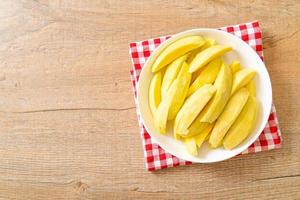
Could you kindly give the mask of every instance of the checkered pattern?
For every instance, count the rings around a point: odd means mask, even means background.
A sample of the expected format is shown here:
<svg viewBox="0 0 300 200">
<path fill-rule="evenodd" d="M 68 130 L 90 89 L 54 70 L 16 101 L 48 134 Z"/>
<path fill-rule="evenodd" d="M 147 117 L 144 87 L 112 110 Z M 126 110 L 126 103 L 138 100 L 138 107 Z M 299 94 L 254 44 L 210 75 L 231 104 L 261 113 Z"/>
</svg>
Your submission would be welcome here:
<svg viewBox="0 0 300 200">
<path fill-rule="evenodd" d="M 191 162 L 180 159 L 163 150 L 158 144 L 154 143 L 144 127 L 140 118 L 139 108 L 137 106 L 137 113 L 143 145 L 145 158 L 146 158 L 146 166 L 147 170 L 152 171 L 182 165 L 191 164 Z M 164 36 L 159 38 L 151 39 L 139 42 L 130 43 L 130 54 L 133 65 L 133 69 L 130 71 L 134 92 L 135 102 L 136 100 L 136 85 L 138 81 L 140 72 L 147 59 L 154 50 L 164 41 L 172 36 Z M 281 135 L 274 105 L 272 105 L 271 113 L 265 128 L 257 140 L 245 151 L 241 154 L 251 153 L 280 148 L 281 140 Z M 226 31 L 240 38 L 246 42 L 255 50 L 263 61 L 262 33 L 257 20 L 253 22 L 220 28 L 220 30 Z"/>
</svg>

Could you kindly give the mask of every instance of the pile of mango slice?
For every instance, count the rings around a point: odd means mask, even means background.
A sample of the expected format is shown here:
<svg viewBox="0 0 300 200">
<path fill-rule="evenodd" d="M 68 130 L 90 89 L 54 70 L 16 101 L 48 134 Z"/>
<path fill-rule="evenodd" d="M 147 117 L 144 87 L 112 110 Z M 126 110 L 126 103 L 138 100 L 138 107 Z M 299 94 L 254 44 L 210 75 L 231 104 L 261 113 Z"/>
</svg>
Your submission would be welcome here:
<svg viewBox="0 0 300 200">
<path fill-rule="evenodd" d="M 242 68 L 239 62 L 235 61 L 228 65 L 221 58 L 224 54 L 232 50 L 231 46 L 222 45 L 218 45 L 214 39 L 206 38 L 199 36 L 186 36 L 172 43 L 162 51 L 154 62 L 152 66 L 153 77 L 150 84 L 149 91 L 149 105 L 153 116 L 155 127 L 159 133 L 166 134 L 167 123 L 173 122 L 173 134 L 176 140 L 180 140 L 184 143 L 189 153 L 193 155 L 198 155 L 198 148 L 207 140 L 212 148 L 217 148 L 222 146 L 226 149 L 233 149 L 246 139 L 255 125 L 258 107 L 255 84 L 253 80 L 256 72 L 249 68 Z"/>
</svg>

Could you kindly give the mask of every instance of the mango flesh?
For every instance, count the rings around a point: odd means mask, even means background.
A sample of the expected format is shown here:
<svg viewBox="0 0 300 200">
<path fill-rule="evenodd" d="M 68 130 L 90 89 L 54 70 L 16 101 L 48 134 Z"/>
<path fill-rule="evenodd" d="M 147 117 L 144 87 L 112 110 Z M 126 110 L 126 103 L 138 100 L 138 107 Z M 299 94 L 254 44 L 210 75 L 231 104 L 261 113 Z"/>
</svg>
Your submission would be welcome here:
<svg viewBox="0 0 300 200">
<path fill-rule="evenodd" d="M 232 74 L 233 74 L 240 70 L 241 68 L 240 62 L 238 61 L 233 61 L 231 65 L 230 64 L 231 71 L 232 69 Z"/>
<path fill-rule="evenodd" d="M 194 59 L 197 54 L 205 49 L 207 49 L 207 48 L 216 44 L 216 40 L 214 39 L 209 38 L 205 38 L 206 42 L 203 46 L 192 51 L 188 57 L 187 62 L 188 63 L 190 64 L 193 59 Z"/>
<path fill-rule="evenodd" d="M 209 133 L 205 139 L 205 141 L 208 141 L 210 137 L 210 135 Z"/>
<path fill-rule="evenodd" d="M 219 147 L 222 141 L 222 140 L 229 129 L 234 122 L 237 118 L 246 103 L 249 96 L 249 92 L 246 88 L 242 88 L 233 95 L 229 100 L 222 113 L 217 120 L 209 138 L 209 142 L 213 148 Z"/>
<path fill-rule="evenodd" d="M 256 121 L 257 113 L 257 102 L 255 98 L 256 97 L 250 96 L 247 101 L 247 102 L 236 120 L 230 128 L 227 133 L 223 141 L 223 145 L 225 149 L 232 149 L 237 146 L 246 139 L 253 129 Z"/>
<path fill-rule="evenodd" d="M 179 82 L 177 81 L 179 80 L 175 80 L 171 85 L 171 86 L 167 92 L 166 96 L 161 102 L 158 107 L 158 108 L 154 114 L 154 123 L 155 127 L 159 133 L 164 134 L 166 133 L 166 127 L 169 110 L 171 106 L 172 101 L 174 98 L 175 97 Z"/>
<path fill-rule="evenodd" d="M 214 82 L 217 76 L 220 69 L 222 63 L 221 59 L 217 58 L 209 63 L 202 71 L 192 84 L 189 89 L 187 97 L 188 96 L 189 96 L 202 86 L 206 84 L 210 84 Z"/>
<path fill-rule="evenodd" d="M 211 84 L 207 84 L 200 88 L 187 99 L 182 107 L 178 113 L 175 120 L 175 132 L 178 134 L 182 135 L 186 135 L 188 132 L 188 128 L 204 107 L 216 91 L 216 88 L 212 85 Z"/>
<path fill-rule="evenodd" d="M 195 138 L 187 138 L 183 140 L 183 141 L 188 152 L 192 155 L 196 156 L 198 153 L 198 151 L 196 143 Z"/>
<path fill-rule="evenodd" d="M 161 102 L 161 83 L 162 77 L 161 72 L 157 72 L 153 77 L 150 83 L 149 92 L 149 101 L 150 109 L 153 115 L 156 111 L 158 107 L 160 102 Z"/>
<path fill-rule="evenodd" d="M 183 38 L 182 38 L 172 43 L 163 50 L 154 62 L 152 66 L 152 72 L 156 72 L 161 69 L 165 67 L 177 58 L 184 55 L 190 51 L 191 51 L 204 45 L 207 42 L 200 36 L 188 36 Z"/>
<path fill-rule="evenodd" d="M 176 89 L 176 93 L 175 96 L 172 101 L 168 116 L 168 120 L 173 120 L 176 116 L 178 112 L 183 104 L 187 94 L 191 79 L 191 75 L 188 70 L 189 69 L 189 65 L 185 62 L 184 62 L 182 67 L 180 71 L 176 80 L 178 80 L 178 84 Z"/>
<path fill-rule="evenodd" d="M 193 73 L 192 72 L 192 76 L 191 83 L 193 83 L 203 70 L 204 69 L 206 68 L 204 67 L 200 69 Z"/>
<path fill-rule="evenodd" d="M 203 143 L 206 139 L 207 137 L 210 133 L 214 126 L 214 122 L 213 124 L 208 124 L 206 128 L 199 134 L 195 136 L 195 140 L 198 147 L 199 149 Z"/>
<path fill-rule="evenodd" d="M 190 64 L 195 57 L 199 52 L 201 52 L 203 47 L 206 46 L 207 42 L 206 42 L 204 46 L 203 44 L 203 46 L 196 49 L 190 52 L 187 59 L 187 63 Z"/>
<path fill-rule="evenodd" d="M 198 154 L 197 147 L 200 148 L 203 143 L 211 131 L 214 125 L 215 124 L 208 124 L 208 126 L 202 131 L 198 135 L 190 137 L 183 138 L 184 143 L 187 149 L 190 154 L 196 156 Z"/>
<path fill-rule="evenodd" d="M 197 135 L 201 133 L 210 123 L 205 122 L 201 122 L 200 120 L 202 116 L 202 111 L 192 123 L 189 127 L 187 133 L 184 135 L 180 135 L 183 137 L 189 137 Z"/>
<path fill-rule="evenodd" d="M 190 67 L 190 72 L 192 73 L 203 67 L 211 61 L 216 58 L 221 56 L 232 49 L 231 47 L 223 45 L 214 45 L 198 53 L 192 61 L 191 60 Z"/>
<path fill-rule="evenodd" d="M 175 132 L 173 132 L 173 135 L 176 140 L 180 140 L 181 138 L 182 137 Z"/>
<path fill-rule="evenodd" d="M 223 63 L 217 77 L 216 81 L 215 81 L 214 85 L 217 89 L 217 90 L 214 96 L 208 104 L 204 109 L 203 112 L 204 112 L 203 116 L 200 121 L 202 122 L 206 122 L 211 123 L 215 121 L 221 113 L 227 102 L 230 97 L 232 82 L 232 74 L 231 70 L 228 66 Z"/>
<path fill-rule="evenodd" d="M 162 98 L 163 98 L 173 81 L 176 79 L 179 72 L 183 64 L 187 57 L 187 55 L 185 55 L 178 58 L 168 65 L 166 69 L 165 74 L 164 73 L 161 89 L 161 94 Z"/>
<path fill-rule="evenodd" d="M 246 86 L 246 87 L 248 90 L 251 96 L 256 97 L 256 87 L 254 81 L 255 80 L 251 80 Z"/>
<path fill-rule="evenodd" d="M 249 83 L 251 79 L 255 76 L 256 73 L 255 70 L 247 68 L 248 69 L 242 69 L 235 73 L 233 77 L 232 89 L 231 94 L 232 94 Z"/>
<path fill-rule="evenodd" d="M 202 51 L 203 50 L 211 46 L 216 45 L 216 40 L 211 38 L 206 38 L 204 39 L 208 42 L 202 47 Z"/>
</svg>

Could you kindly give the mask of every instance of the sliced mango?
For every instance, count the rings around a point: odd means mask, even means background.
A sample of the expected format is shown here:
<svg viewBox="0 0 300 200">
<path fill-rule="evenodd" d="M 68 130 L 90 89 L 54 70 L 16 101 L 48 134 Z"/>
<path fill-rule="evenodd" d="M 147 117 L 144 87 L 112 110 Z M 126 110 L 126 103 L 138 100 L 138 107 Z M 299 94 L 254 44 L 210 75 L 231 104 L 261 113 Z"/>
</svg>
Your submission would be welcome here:
<svg viewBox="0 0 300 200">
<path fill-rule="evenodd" d="M 206 38 L 204 39 L 208 42 L 204 45 L 203 50 L 206 46 L 207 48 L 211 46 L 216 45 L 216 40 L 211 38 Z"/>
<path fill-rule="evenodd" d="M 192 76 L 191 83 L 193 83 L 203 70 L 205 67 L 202 68 L 193 73 L 192 72 Z"/>
<path fill-rule="evenodd" d="M 256 97 L 256 87 L 254 81 L 255 80 L 251 80 L 246 86 L 246 87 L 248 90 L 251 96 Z"/>
<path fill-rule="evenodd" d="M 199 134 L 195 136 L 195 140 L 198 147 L 199 149 L 203 143 L 206 139 L 207 137 L 210 133 L 214 126 L 214 122 L 213 124 L 208 124 L 206 128 Z"/>
<path fill-rule="evenodd" d="M 206 46 L 207 42 L 203 45 L 203 46 L 196 49 L 190 52 L 187 59 L 187 63 L 190 64 L 197 54 L 202 51 L 202 47 Z"/>
<path fill-rule="evenodd" d="M 179 83 L 177 88 L 175 96 L 172 101 L 168 116 L 168 120 L 173 120 L 176 116 L 178 112 L 183 104 L 188 92 L 188 90 L 190 83 L 191 79 L 191 75 L 188 70 L 189 69 L 189 65 L 185 62 L 184 62 L 182 67 L 180 70 L 177 78 Z"/>
<path fill-rule="evenodd" d="M 255 125 L 257 113 L 257 102 L 255 98 L 256 97 L 250 96 L 247 101 L 247 102 L 236 120 L 230 128 L 227 133 L 223 141 L 223 145 L 225 149 L 232 149 L 241 143 L 250 133 Z"/>
<path fill-rule="evenodd" d="M 150 109 L 153 115 L 156 111 L 158 107 L 160 102 L 161 102 L 161 84 L 162 76 L 160 71 L 155 74 L 154 75 L 150 83 L 149 92 L 149 101 Z"/>
<path fill-rule="evenodd" d="M 187 131 L 186 135 L 181 135 L 181 137 L 191 137 L 199 134 L 210 124 L 206 122 L 201 122 L 200 119 L 202 118 L 203 114 L 203 112 L 201 112 L 188 128 L 188 133 Z"/>
<path fill-rule="evenodd" d="M 186 135 L 188 132 L 188 128 L 210 99 L 216 91 L 216 89 L 213 85 L 209 84 L 207 84 L 200 88 L 187 99 L 176 117 L 175 124 L 175 132 L 178 134 L 182 135 Z"/>
<path fill-rule="evenodd" d="M 209 84 L 214 82 L 217 76 L 220 69 L 222 63 L 221 59 L 217 58 L 209 63 L 207 66 L 203 68 L 203 70 L 195 80 L 190 87 L 187 96 L 189 96 L 202 86 L 206 84 Z"/>
<path fill-rule="evenodd" d="M 174 132 L 173 131 L 173 135 L 176 140 L 180 140 L 181 138 L 181 136 Z"/>
<path fill-rule="evenodd" d="M 207 49 L 207 48 L 216 44 L 216 40 L 214 39 L 209 38 L 205 38 L 206 42 L 203 46 L 192 51 L 188 57 L 187 62 L 188 63 L 190 64 L 193 59 L 194 59 L 197 54 L 205 49 Z"/>
<path fill-rule="evenodd" d="M 205 38 L 206 42 L 201 48 L 202 51 L 214 45 L 216 45 L 216 40 L 211 38 Z"/>
<path fill-rule="evenodd" d="M 166 133 L 166 127 L 169 110 L 171 106 L 172 101 L 174 98 L 175 97 L 179 82 L 180 81 L 176 80 L 171 84 L 171 86 L 167 92 L 167 93 L 166 97 L 162 100 L 157 109 L 154 115 L 154 123 L 155 127 L 159 133 L 164 134 Z"/>
<path fill-rule="evenodd" d="M 196 143 L 195 138 L 186 138 L 185 140 L 184 138 L 184 143 L 187 150 L 190 154 L 196 156 L 198 153 L 198 151 Z"/>
<path fill-rule="evenodd" d="M 247 68 L 246 69 L 242 69 L 235 73 L 233 77 L 233 81 L 231 95 L 239 89 L 243 87 L 250 82 L 250 80 L 254 77 L 256 73 L 255 70 Z"/>
<path fill-rule="evenodd" d="M 156 72 L 161 69 L 165 67 L 177 58 L 184 55 L 190 51 L 194 49 L 198 48 L 204 45 L 207 42 L 200 36 L 189 36 L 182 38 L 172 43 L 163 50 L 154 62 L 152 66 L 152 72 Z"/>
<path fill-rule="evenodd" d="M 217 120 L 209 138 L 209 142 L 213 148 L 214 148 L 218 147 L 221 143 L 226 133 L 237 118 L 246 103 L 249 96 L 249 92 L 246 88 L 242 88 L 233 95 L 229 100 L 222 113 Z"/>
<path fill-rule="evenodd" d="M 187 56 L 188 55 L 183 55 L 175 60 L 167 66 L 163 79 L 161 89 L 161 95 L 163 99 L 164 97 L 164 96 L 167 92 L 167 91 L 172 83 L 176 78 L 180 69 L 182 66 L 184 61 L 186 60 Z"/>
<path fill-rule="evenodd" d="M 222 65 L 217 77 L 217 78 L 214 84 L 216 86 L 217 90 L 214 96 L 208 104 L 204 109 L 203 112 L 204 112 L 203 116 L 200 121 L 202 122 L 206 122 L 210 123 L 214 122 L 221 113 L 227 102 L 230 97 L 231 88 L 232 84 L 232 74 L 231 70 L 228 66 L 223 63 L 222 64 Z"/>
<path fill-rule="evenodd" d="M 215 124 L 209 124 L 202 132 L 195 136 L 184 138 L 183 139 L 185 145 L 189 153 L 193 155 L 197 155 L 198 154 L 197 147 L 200 148 L 204 141 L 211 131 L 214 125 Z"/>
<path fill-rule="evenodd" d="M 190 64 L 190 72 L 192 73 L 203 67 L 207 64 L 212 60 L 216 58 L 221 56 L 232 49 L 231 47 L 223 45 L 214 45 L 198 53 L 195 57 Z"/>
<path fill-rule="evenodd" d="M 205 139 L 205 141 L 208 141 L 210 137 L 210 135 L 209 133 Z"/>
<path fill-rule="evenodd" d="M 233 74 L 240 70 L 241 68 L 240 62 L 238 61 L 233 61 L 231 65 L 230 64 L 231 71 L 232 69 L 232 74 Z"/>
</svg>

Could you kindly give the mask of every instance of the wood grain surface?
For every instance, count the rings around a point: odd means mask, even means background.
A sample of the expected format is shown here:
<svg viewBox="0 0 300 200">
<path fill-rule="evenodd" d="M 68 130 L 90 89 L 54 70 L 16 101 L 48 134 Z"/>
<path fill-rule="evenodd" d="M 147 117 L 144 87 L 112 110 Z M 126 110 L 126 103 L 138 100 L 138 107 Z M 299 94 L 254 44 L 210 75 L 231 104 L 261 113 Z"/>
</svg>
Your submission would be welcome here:
<svg viewBox="0 0 300 200">
<path fill-rule="evenodd" d="M 0 0 L 0 7 L 0 199 L 205 199 L 300 199 L 300 65 L 300 3 L 296 0 L 279 1 L 275 0 L 253 1 L 218 1 L 164 0 L 157 1 L 87 0 Z M 272 82 L 274 99 L 284 140 L 281 149 L 272 151 L 240 156 L 223 162 L 212 164 L 198 164 L 164 170 L 153 173 L 145 171 L 143 154 L 135 110 L 129 72 L 131 65 L 128 53 L 128 42 L 170 34 L 197 27 L 217 27 L 256 20 L 260 21 L 263 33 L 265 60 Z"/>
</svg>

